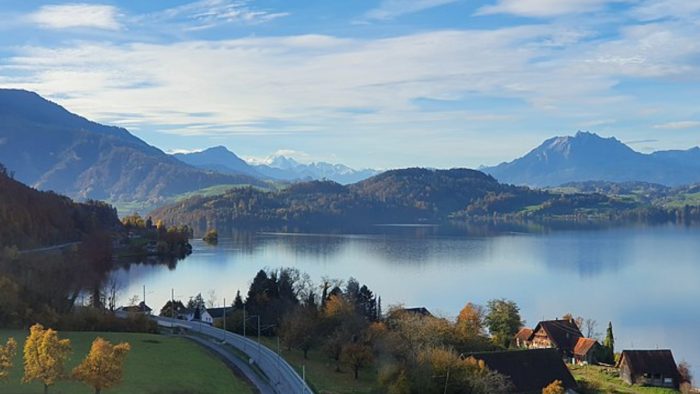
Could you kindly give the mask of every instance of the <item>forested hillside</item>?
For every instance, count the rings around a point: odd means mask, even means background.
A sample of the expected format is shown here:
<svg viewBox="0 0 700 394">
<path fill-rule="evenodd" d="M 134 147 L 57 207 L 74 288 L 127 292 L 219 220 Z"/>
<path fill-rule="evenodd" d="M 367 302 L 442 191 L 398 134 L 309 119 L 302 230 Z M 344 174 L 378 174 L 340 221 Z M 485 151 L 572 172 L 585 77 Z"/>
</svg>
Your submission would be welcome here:
<svg viewBox="0 0 700 394">
<path fill-rule="evenodd" d="M 95 231 L 118 228 L 120 224 L 116 210 L 107 204 L 95 201 L 90 201 L 86 203 L 76 203 L 67 197 L 50 192 L 41 192 L 31 188 L 13 179 L 5 168 L 0 163 L 0 233 L 0 248 L 7 246 L 16 246 L 21 249 L 51 245 L 80 240 L 85 235 Z"/>
<path fill-rule="evenodd" d="M 296 184 L 275 193 L 250 188 L 231 190 L 221 196 L 195 197 L 154 211 L 153 216 L 169 224 L 186 224 L 201 232 L 209 228 L 232 229 L 325 229 L 384 224 L 442 223 L 450 221 L 508 219 L 567 220 L 634 220 L 650 222 L 677 220 L 691 220 L 700 216 L 700 210 L 696 207 L 669 208 L 652 206 L 625 196 L 610 196 L 600 193 L 585 193 L 539 190 L 499 183 L 492 177 L 478 171 L 465 169 L 437 170 L 412 168 L 389 171 L 347 187 L 327 180 Z"/>
</svg>

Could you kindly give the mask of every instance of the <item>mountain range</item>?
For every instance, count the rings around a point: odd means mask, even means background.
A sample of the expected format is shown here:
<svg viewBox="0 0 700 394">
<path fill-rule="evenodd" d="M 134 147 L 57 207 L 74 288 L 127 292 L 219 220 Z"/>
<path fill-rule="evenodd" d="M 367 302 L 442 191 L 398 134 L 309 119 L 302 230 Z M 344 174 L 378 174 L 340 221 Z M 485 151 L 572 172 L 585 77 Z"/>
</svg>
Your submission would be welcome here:
<svg viewBox="0 0 700 394">
<path fill-rule="evenodd" d="M 196 167 L 225 173 L 238 174 L 245 174 L 263 179 L 294 182 L 325 179 L 344 184 L 356 183 L 379 173 L 379 171 L 370 169 L 356 170 L 342 164 L 335 164 L 324 162 L 316 162 L 305 164 L 299 162 L 291 158 L 280 155 L 273 156 L 260 163 L 247 162 L 223 146 L 217 146 L 202 151 L 189 153 L 177 153 L 173 155 L 177 159 Z"/>
<path fill-rule="evenodd" d="M 521 158 L 492 167 L 485 167 L 480 170 L 492 175 L 501 182 L 536 187 L 558 186 L 565 183 L 591 181 L 632 182 L 631 181 L 662 184 L 668 186 L 675 186 L 700 182 L 700 148 L 696 147 L 688 150 L 677 150 L 659 151 L 647 154 L 636 151 L 614 137 L 604 138 L 594 133 L 579 131 L 576 135 L 556 137 L 547 140 Z"/>
<path fill-rule="evenodd" d="M 122 128 L 101 125 L 74 114 L 32 92 L 22 90 L 0 89 L 0 160 L 14 175 L 17 180 L 41 190 L 52 190 L 76 199 L 100 199 L 112 202 L 127 201 L 159 201 L 165 197 L 220 184 L 237 184 L 264 185 L 259 179 L 243 174 L 224 174 L 193 167 L 182 162 L 141 140 Z"/>
</svg>

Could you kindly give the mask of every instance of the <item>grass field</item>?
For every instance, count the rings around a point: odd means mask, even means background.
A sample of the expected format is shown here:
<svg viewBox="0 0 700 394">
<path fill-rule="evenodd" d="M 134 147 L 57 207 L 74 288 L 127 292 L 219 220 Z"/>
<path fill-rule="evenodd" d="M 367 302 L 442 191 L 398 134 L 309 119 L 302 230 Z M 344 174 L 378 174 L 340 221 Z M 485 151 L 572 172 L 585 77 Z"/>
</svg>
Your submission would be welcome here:
<svg viewBox="0 0 700 394">
<path fill-rule="evenodd" d="M 100 336 L 114 343 L 127 342 L 133 347 L 126 360 L 124 376 L 124 380 L 120 386 L 107 390 L 103 390 L 103 394 L 184 394 L 253 393 L 247 383 L 235 376 L 225 364 L 196 344 L 185 339 L 148 334 L 77 332 L 58 333 L 60 337 L 70 339 L 73 351 L 68 364 L 69 371 L 82 360 L 87 353 L 94 338 Z M 0 393 L 15 394 L 39 394 L 43 392 L 42 383 L 21 384 L 21 378 L 23 373 L 21 352 L 27 332 L 19 330 L 0 330 L 0 341 L 4 344 L 8 337 L 14 337 L 18 344 L 18 354 L 8 382 L 0 382 Z M 86 394 L 94 392 L 86 385 L 78 382 L 62 381 L 49 388 L 49 394 Z"/>
<path fill-rule="evenodd" d="M 665 394 L 678 393 L 677 391 L 669 389 L 637 386 L 631 386 L 622 381 L 617 374 L 617 370 L 610 368 L 596 366 L 570 366 L 570 370 L 582 389 L 581 393 L 599 393 L 622 394 Z"/>
<path fill-rule="evenodd" d="M 302 366 L 305 366 L 306 377 L 312 389 L 319 394 L 381 393 L 377 381 L 377 372 L 375 368 L 371 366 L 360 370 L 359 375 L 359 379 L 355 380 L 352 372 L 348 367 L 342 366 L 340 372 L 335 372 L 335 364 L 318 349 L 311 350 L 308 354 L 309 360 L 304 360 L 302 351 L 292 349 L 290 352 L 282 345 L 281 350 L 282 356 L 302 375 Z M 276 338 L 262 338 L 262 342 L 272 350 L 277 351 L 277 342 Z"/>
</svg>

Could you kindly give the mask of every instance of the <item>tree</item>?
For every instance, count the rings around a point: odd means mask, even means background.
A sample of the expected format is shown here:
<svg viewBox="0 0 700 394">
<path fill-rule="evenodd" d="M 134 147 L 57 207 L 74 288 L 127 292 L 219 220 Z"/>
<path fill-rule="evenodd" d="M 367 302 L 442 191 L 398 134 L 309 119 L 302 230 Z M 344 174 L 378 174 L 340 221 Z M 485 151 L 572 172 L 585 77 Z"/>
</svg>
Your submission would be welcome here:
<svg viewBox="0 0 700 394">
<path fill-rule="evenodd" d="M 11 370 L 13 366 L 13 360 L 16 355 L 17 351 L 17 344 L 14 338 L 9 338 L 4 346 L 0 346 L 0 381 L 4 381 L 8 379 Z"/>
<path fill-rule="evenodd" d="M 354 378 L 358 379 L 360 369 L 373 361 L 373 355 L 370 347 L 361 343 L 350 343 L 343 346 L 341 354 L 341 360 L 346 364 L 352 368 L 354 374 Z"/>
<path fill-rule="evenodd" d="M 460 334 L 464 337 L 472 337 L 482 335 L 484 334 L 484 324 L 485 312 L 482 306 L 473 304 L 471 302 L 466 304 L 464 308 L 460 312 L 457 318 L 457 327 Z"/>
<path fill-rule="evenodd" d="M 565 389 L 563 386 L 562 382 L 559 380 L 555 380 L 547 386 L 542 390 L 542 394 L 565 394 Z"/>
<path fill-rule="evenodd" d="M 51 329 L 45 329 L 41 324 L 35 324 L 30 329 L 30 335 L 27 337 L 24 348 L 24 376 L 22 380 L 25 383 L 37 380 L 44 384 L 44 394 L 48 393 L 48 387 L 53 384 L 58 380 L 64 377 L 64 364 L 71 351 L 70 339 L 59 339 L 57 332 Z"/>
<path fill-rule="evenodd" d="M 610 321 L 606 333 L 606 337 L 603 344 L 604 352 L 604 357 L 602 361 L 606 363 L 610 364 L 614 363 L 614 338 L 612 324 Z"/>
<path fill-rule="evenodd" d="M 594 338 L 599 337 L 600 333 L 596 332 L 597 328 L 597 324 L 598 324 L 596 320 L 589 318 L 587 319 L 586 319 L 584 323 L 586 331 L 586 337 L 589 338 Z"/>
<path fill-rule="evenodd" d="M 504 299 L 495 299 L 488 301 L 487 306 L 488 312 L 484 320 L 489 329 L 493 342 L 498 345 L 503 347 L 507 347 L 513 337 L 524 324 L 519 313 L 519 308 L 515 302 Z"/>
<path fill-rule="evenodd" d="M 282 322 L 281 326 L 280 335 L 282 340 L 289 348 L 293 347 L 302 351 L 304 355 L 304 359 L 308 359 L 308 352 L 318 340 L 318 327 L 317 312 L 314 307 L 304 306 L 299 306 L 286 316 Z"/>
<path fill-rule="evenodd" d="M 102 338 L 98 337 L 93 342 L 90 351 L 84 360 L 73 371 L 73 378 L 77 380 L 85 383 L 94 388 L 96 394 L 100 394 L 101 390 L 113 387 L 119 384 L 122 379 L 124 361 L 130 349 L 129 343 L 121 343 L 117 345 L 113 345 Z"/>
<path fill-rule="evenodd" d="M 244 308 L 244 304 L 240 293 L 240 290 L 238 290 L 235 297 L 233 304 L 234 309 L 238 310 L 242 310 Z"/>
<path fill-rule="evenodd" d="M 687 383 L 691 385 L 692 385 L 693 381 L 693 377 L 691 372 L 691 368 L 688 362 L 684 361 L 683 361 L 678 364 L 678 370 L 680 377 L 681 383 Z"/>
</svg>

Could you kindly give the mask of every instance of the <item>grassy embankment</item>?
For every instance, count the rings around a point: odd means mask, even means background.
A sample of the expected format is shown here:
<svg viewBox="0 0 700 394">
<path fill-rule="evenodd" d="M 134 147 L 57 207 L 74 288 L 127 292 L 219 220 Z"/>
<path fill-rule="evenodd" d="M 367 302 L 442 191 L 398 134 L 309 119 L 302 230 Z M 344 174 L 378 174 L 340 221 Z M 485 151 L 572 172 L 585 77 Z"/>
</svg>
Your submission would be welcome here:
<svg viewBox="0 0 700 394">
<path fill-rule="evenodd" d="M 86 332 L 59 332 L 60 338 L 70 338 L 73 352 L 67 365 L 69 371 L 85 357 L 94 338 L 100 336 L 114 343 L 127 342 L 133 347 L 126 360 L 123 383 L 117 387 L 102 392 L 105 394 L 131 394 L 135 393 L 152 394 L 176 394 L 195 393 L 200 394 L 237 393 L 253 393 L 246 382 L 234 375 L 226 365 L 204 349 L 186 339 L 149 334 Z M 35 394 L 44 392 L 41 383 L 22 384 L 22 349 L 27 332 L 20 330 L 0 330 L 0 342 L 4 344 L 8 337 L 13 337 L 17 340 L 19 349 L 9 381 L 0 383 L 0 392 L 16 394 Z M 49 394 L 88 394 L 94 391 L 82 382 L 62 381 L 49 388 Z"/>
<path fill-rule="evenodd" d="M 590 393 L 630 394 L 666 394 L 677 393 L 677 391 L 669 389 L 637 386 L 631 386 L 622 381 L 619 377 L 619 373 L 617 369 L 598 366 L 573 366 L 569 365 L 570 370 L 581 387 L 580 392 L 585 394 Z"/>
<path fill-rule="evenodd" d="M 366 367 L 360 370 L 359 379 L 355 380 L 351 369 L 346 366 L 341 366 L 341 372 L 335 372 L 336 366 L 334 361 L 329 359 L 322 351 L 316 348 L 308 352 L 308 359 L 304 361 L 303 352 L 293 349 L 288 351 L 283 344 L 280 349 L 282 357 L 294 367 L 301 376 L 303 366 L 305 366 L 306 376 L 308 383 L 317 394 L 381 393 L 377 380 L 377 371 L 375 366 Z M 262 343 L 277 352 L 277 338 L 262 338 Z"/>
</svg>

